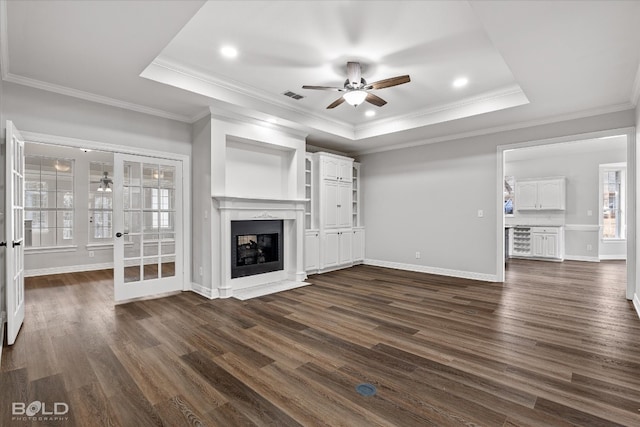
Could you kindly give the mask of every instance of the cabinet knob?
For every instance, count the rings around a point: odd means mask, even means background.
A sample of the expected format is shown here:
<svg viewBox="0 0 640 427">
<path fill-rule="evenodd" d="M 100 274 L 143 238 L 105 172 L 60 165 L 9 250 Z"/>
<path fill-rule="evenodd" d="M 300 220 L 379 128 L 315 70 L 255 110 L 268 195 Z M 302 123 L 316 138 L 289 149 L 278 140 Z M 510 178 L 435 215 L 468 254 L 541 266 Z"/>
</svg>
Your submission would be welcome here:
<svg viewBox="0 0 640 427">
<path fill-rule="evenodd" d="M 342 205 L 337 205 L 338 208 L 342 207 L 340 206 Z"/>
</svg>

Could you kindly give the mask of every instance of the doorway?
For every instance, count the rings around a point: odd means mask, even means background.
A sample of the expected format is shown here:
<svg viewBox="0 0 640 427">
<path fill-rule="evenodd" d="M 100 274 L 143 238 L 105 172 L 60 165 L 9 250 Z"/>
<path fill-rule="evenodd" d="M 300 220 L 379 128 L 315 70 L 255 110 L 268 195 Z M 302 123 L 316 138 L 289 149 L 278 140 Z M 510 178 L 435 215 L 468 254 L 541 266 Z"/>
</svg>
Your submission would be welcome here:
<svg viewBox="0 0 640 427">
<path fill-rule="evenodd" d="M 561 175 L 574 185 L 568 186 L 567 205 L 564 210 L 526 210 L 518 213 L 516 193 L 511 214 L 498 215 L 498 250 L 499 260 L 497 268 L 499 281 L 504 281 L 506 241 L 504 231 L 506 227 L 520 223 L 527 225 L 563 225 L 567 239 L 564 259 L 600 262 L 603 237 L 603 201 L 600 165 L 626 163 L 624 175 L 626 187 L 623 194 L 617 193 L 625 205 L 624 213 L 625 223 L 621 228 L 626 234 L 625 256 L 627 260 L 627 279 L 626 298 L 632 299 L 635 287 L 635 167 L 635 131 L 629 128 L 547 140 L 535 141 L 498 147 L 499 195 L 500 212 L 505 210 L 505 176 L 513 175 L 513 171 L 517 169 L 521 177 L 534 178 L 526 174 L 534 174 L 536 178 Z M 580 153 L 580 161 L 570 159 L 571 150 Z M 520 170 L 513 165 L 520 161 Z M 609 152 L 603 151 L 603 146 L 610 148 Z M 535 156 L 541 161 L 536 165 Z M 537 220 L 542 224 L 534 224 Z"/>
<path fill-rule="evenodd" d="M 51 211 L 34 213 L 34 217 L 41 221 L 45 217 L 47 233 L 36 233 L 35 228 L 43 229 L 43 223 L 35 224 L 31 220 L 31 251 L 49 262 L 40 266 L 27 263 L 27 275 L 41 275 L 115 268 L 116 232 L 131 232 L 123 245 L 121 257 L 130 257 L 129 264 L 137 262 L 146 267 L 146 278 L 150 281 L 155 269 L 156 279 L 170 279 L 172 286 L 158 286 L 145 293 L 119 293 L 118 301 L 141 297 L 156 296 L 166 292 L 190 289 L 190 272 L 186 268 L 190 254 L 190 217 L 188 208 L 190 201 L 190 180 L 182 178 L 190 174 L 189 156 L 119 145 L 40 134 L 22 131 L 23 139 L 31 147 L 39 147 L 40 155 L 47 157 L 45 168 L 53 169 L 61 184 L 48 178 L 47 206 L 61 207 L 55 212 Z M 133 190 L 134 185 L 125 185 L 115 175 L 116 158 L 124 165 L 127 161 L 130 166 L 137 162 L 141 169 L 141 178 L 150 175 Z M 122 209 L 116 211 L 114 201 L 123 201 L 123 191 L 131 191 L 129 202 L 134 202 L 140 208 L 122 205 Z M 61 263 L 56 261 L 73 259 L 80 254 L 87 257 L 83 262 Z M 138 231 L 126 231 L 123 226 L 134 227 L 138 225 L 147 227 Z M 125 281 L 123 268 L 120 281 L 134 286 L 135 280 Z M 134 190 L 141 198 L 132 201 Z M 52 241 L 57 247 L 47 253 Z M 134 257 L 133 247 L 141 249 Z M 144 271 L 140 278 L 145 281 Z M 134 215 L 133 209 L 140 209 Z M 48 240 L 41 240 L 44 234 Z M 137 223 L 128 222 L 133 218 Z M 133 242 L 138 239 L 140 246 Z M 97 194 L 101 202 L 97 203 Z M 37 200 L 40 206 L 43 200 Z"/>
</svg>

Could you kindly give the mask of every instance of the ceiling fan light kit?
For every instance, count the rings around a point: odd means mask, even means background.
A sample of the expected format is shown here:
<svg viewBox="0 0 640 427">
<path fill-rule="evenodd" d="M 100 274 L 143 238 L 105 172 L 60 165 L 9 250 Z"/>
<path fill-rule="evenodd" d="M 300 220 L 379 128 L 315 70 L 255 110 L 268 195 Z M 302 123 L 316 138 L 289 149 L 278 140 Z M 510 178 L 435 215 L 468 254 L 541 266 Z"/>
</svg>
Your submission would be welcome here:
<svg viewBox="0 0 640 427">
<path fill-rule="evenodd" d="M 344 100 L 349 104 L 355 107 L 359 105 L 364 102 L 367 97 L 367 92 L 363 90 L 353 90 L 346 92 L 343 96 Z"/>
<path fill-rule="evenodd" d="M 406 75 L 389 78 L 368 84 L 365 79 L 361 77 L 361 66 L 359 62 L 347 62 L 347 79 L 342 87 L 314 86 L 304 85 L 302 89 L 323 90 L 345 92 L 342 97 L 338 99 L 325 108 L 330 109 L 334 108 L 346 101 L 347 103 L 356 107 L 365 101 L 377 106 L 381 107 L 386 104 L 385 100 L 367 91 L 376 90 L 399 85 L 410 82 L 410 76 Z"/>
</svg>

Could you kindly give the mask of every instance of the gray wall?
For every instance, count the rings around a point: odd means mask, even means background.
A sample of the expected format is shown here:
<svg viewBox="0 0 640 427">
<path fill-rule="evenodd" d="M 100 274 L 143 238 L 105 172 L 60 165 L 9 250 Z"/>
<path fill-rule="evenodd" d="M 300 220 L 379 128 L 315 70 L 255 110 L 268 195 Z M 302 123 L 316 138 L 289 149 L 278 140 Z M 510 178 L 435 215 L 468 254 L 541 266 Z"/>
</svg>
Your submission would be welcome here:
<svg viewBox="0 0 640 427">
<path fill-rule="evenodd" d="M 184 123 L 109 106 L 41 90 L 5 82 L 4 93 L 5 119 L 12 120 L 21 131 L 26 131 L 128 146 L 187 155 L 191 154 L 191 124 Z"/>
<path fill-rule="evenodd" d="M 497 146 L 634 126 L 635 114 L 633 110 L 561 122 L 391 151 L 363 155 L 358 158 L 362 164 L 362 182 L 363 204 L 366 233 L 366 262 L 380 261 L 414 267 L 425 270 L 443 270 L 468 276 L 481 275 L 495 276 L 497 263 L 496 215 L 503 215 L 497 208 Z M 485 216 L 479 219 L 476 212 L 481 209 Z M 415 259 L 415 251 L 421 251 L 421 259 Z"/>
<path fill-rule="evenodd" d="M 599 193 L 599 164 L 626 162 L 626 136 L 614 139 L 593 140 L 533 147 L 513 151 L 505 153 L 505 176 L 515 176 L 516 181 L 521 179 L 560 176 L 566 177 L 566 210 L 562 212 L 549 212 L 517 211 L 517 195 L 514 216 L 505 219 L 506 224 L 536 225 L 557 224 L 567 224 L 565 235 L 565 254 L 568 259 L 598 259 L 600 246 L 599 230 L 580 230 L 576 225 L 597 227 L 599 223 L 600 204 L 598 199 Z M 624 244 L 620 256 L 624 257 Z M 593 212 L 591 216 L 587 215 L 589 211 Z"/>
<path fill-rule="evenodd" d="M 74 232 L 72 245 L 78 246 L 73 252 L 58 252 L 34 253 L 38 248 L 25 249 L 25 275 L 33 275 L 34 270 L 49 269 L 64 269 L 68 267 L 92 266 L 105 268 L 110 267 L 113 261 L 113 246 L 87 247 L 89 240 L 88 208 L 89 204 L 89 163 L 93 161 L 113 164 L 113 153 L 98 152 L 94 151 L 84 152 L 75 148 L 30 143 L 26 142 L 25 155 L 38 155 L 48 157 L 56 157 L 74 160 Z M 90 257 L 89 251 L 93 252 L 94 256 Z M 104 242 L 108 244 L 113 242 Z"/>
</svg>

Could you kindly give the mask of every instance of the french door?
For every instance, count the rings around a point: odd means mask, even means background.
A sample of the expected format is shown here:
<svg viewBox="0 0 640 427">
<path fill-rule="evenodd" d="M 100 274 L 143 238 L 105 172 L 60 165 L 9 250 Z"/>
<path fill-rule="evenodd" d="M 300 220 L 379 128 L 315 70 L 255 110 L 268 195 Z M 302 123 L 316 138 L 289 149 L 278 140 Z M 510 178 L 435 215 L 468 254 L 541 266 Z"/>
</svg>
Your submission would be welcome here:
<svg viewBox="0 0 640 427">
<path fill-rule="evenodd" d="M 116 302 L 136 298 L 153 296 L 183 289 L 183 264 L 182 193 L 182 163 L 178 161 L 115 153 L 114 158 L 114 214 L 113 221 L 114 243 L 114 293 Z"/>
<path fill-rule="evenodd" d="M 7 121 L 6 126 L 5 159 L 5 236 L 6 241 L 2 243 L 6 249 L 5 254 L 7 325 L 7 341 L 9 345 L 14 344 L 25 317 L 24 282 L 24 162 L 24 140 L 17 129 L 11 121 Z"/>
</svg>

